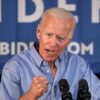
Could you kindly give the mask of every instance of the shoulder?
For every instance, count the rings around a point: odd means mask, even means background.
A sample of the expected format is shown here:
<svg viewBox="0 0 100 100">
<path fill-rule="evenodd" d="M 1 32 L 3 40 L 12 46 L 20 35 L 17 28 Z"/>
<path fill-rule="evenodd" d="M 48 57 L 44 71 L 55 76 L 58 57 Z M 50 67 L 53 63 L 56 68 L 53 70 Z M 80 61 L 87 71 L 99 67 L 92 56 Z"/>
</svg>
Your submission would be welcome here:
<svg viewBox="0 0 100 100">
<path fill-rule="evenodd" d="M 21 63 L 21 62 L 25 61 L 26 58 L 27 60 L 29 53 L 28 54 L 29 50 L 26 50 L 21 52 L 20 53 L 15 55 L 6 62 L 3 68 L 3 70 L 12 70 L 10 71 L 18 70 Z"/>
<path fill-rule="evenodd" d="M 88 63 L 84 58 L 77 54 L 72 53 L 67 50 L 67 48 L 65 48 L 64 52 L 65 60 L 67 58 L 69 62 L 74 63 L 76 65 L 83 66 L 87 66 Z"/>
<path fill-rule="evenodd" d="M 69 56 L 70 58 L 75 60 L 76 58 L 76 60 L 84 62 L 86 60 L 84 58 L 77 54 L 72 53 L 67 50 L 67 48 L 64 49 L 64 54 L 65 56 Z"/>
</svg>

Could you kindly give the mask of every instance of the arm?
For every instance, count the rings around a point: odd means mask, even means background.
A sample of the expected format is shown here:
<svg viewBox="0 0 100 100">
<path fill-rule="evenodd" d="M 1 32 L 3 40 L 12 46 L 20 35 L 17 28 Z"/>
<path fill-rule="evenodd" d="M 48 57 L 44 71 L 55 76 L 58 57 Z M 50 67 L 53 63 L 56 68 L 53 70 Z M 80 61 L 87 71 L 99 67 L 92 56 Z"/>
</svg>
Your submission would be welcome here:
<svg viewBox="0 0 100 100">
<path fill-rule="evenodd" d="M 27 93 L 19 98 L 19 100 L 37 100 L 29 90 Z"/>
<path fill-rule="evenodd" d="M 2 72 L 2 77 L 0 87 L 0 100 L 7 100 L 5 99 L 10 100 L 14 100 L 18 98 L 21 94 L 21 92 L 19 88 L 20 88 L 19 77 L 18 67 L 16 62 L 11 62 L 13 63 L 8 62 L 4 67 L 3 71 Z"/>
<path fill-rule="evenodd" d="M 25 99 L 30 100 L 36 100 L 43 95 L 44 95 L 44 92 L 45 94 L 48 90 L 48 80 L 43 76 L 36 76 L 35 78 L 34 76 L 34 80 L 33 78 L 32 84 L 29 90 L 26 94 L 19 98 L 21 99 L 18 100 L 27 100 Z"/>
<path fill-rule="evenodd" d="M 20 100 L 23 100 L 27 98 L 27 99 L 32 100 L 36 100 L 46 92 L 47 92 L 48 86 L 48 82 L 46 78 L 42 76 L 40 76 L 34 77 L 32 84 L 29 90 L 26 94 L 22 96 L 22 94 L 21 90 L 22 92 L 21 88 L 22 90 L 20 79 L 20 74 L 18 70 L 18 65 L 19 67 L 18 62 L 17 64 L 14 60 L 13 62 L 8 63 L 5 65 L 3 70 L 1 83 L 0 88 L 0 98 L 2 98 L 2 100 L 7 100 L 5 99 L 10 100 L 18 100 L 16 99 L 20 98 Z"/>
</svg>

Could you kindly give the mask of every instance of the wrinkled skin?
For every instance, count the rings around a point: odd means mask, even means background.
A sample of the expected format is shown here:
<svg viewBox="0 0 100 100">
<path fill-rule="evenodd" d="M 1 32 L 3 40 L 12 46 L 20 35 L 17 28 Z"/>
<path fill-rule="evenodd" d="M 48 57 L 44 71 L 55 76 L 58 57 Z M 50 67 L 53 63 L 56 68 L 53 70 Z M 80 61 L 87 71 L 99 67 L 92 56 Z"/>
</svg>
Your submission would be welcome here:
<svg viewBox="0 0 100 100">
<path fill-rule="evenodd" d="M 51 62 L 55 61 L 62 52 L 66 45 L 67 46 L 70 42 L 70 38 L 69 38 L 71 30 L 73 24 L 72 20 L 68 20 L 52 16 L 48 15 L 45 21 L 41 26 L 41 23 L 38 27 L 37 34 L 38 39 L 40 43 L 39 50 L 40 55 L 44 58 L 43 59 L 49 62 Z"/>
</svg>

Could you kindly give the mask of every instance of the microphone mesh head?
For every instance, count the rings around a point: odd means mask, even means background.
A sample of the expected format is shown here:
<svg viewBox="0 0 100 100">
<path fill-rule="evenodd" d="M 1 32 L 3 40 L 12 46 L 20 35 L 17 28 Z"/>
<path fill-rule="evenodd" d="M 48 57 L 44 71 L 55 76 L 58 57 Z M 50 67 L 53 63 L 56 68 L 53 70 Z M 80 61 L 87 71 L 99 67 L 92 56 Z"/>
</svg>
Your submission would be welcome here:
<svg viewBox="0 0 100 100">
<path fill-rule="evenodd" d="M 63 79 L 62 79 L 59 81 L 59 85 L 60 91 L 69 91 L 69 86 L 67 80 Z"/>
<path fill-rule="evenodd" d="M 87 89 L 88 91 L 88 85 L 86 80 L 85 79 L 81 79 L 79 82 L 79 88 L 82 89 Z"/>
<path fill-rule="evenodd" d="M 79 90 L 78 97 L 79 99 L 77 100 L 90 100 L 91 96 L 91 93 L 90 95 L 88 84 L 86 80 L 85 79 L 81 79 L 79 82 Z"/>
</svg>

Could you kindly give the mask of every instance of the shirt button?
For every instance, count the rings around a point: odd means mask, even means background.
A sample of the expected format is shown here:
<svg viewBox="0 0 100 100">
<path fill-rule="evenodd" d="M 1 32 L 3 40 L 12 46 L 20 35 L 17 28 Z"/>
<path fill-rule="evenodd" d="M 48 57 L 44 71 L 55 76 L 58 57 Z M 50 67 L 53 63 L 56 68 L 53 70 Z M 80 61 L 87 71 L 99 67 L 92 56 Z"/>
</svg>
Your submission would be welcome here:
<svg viewBox="0 0 100 100">
<path fill-rule="evenodd" d="M 51 71 L 47 70 L 47 74 L 48 73 Z"/>
<path fill-rule="evenodd" d="M 43 61 L 43 65 L 45 65 L 45 66 L 49 64 L 45 61 Z"/>
</svg>

